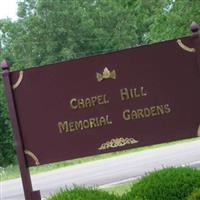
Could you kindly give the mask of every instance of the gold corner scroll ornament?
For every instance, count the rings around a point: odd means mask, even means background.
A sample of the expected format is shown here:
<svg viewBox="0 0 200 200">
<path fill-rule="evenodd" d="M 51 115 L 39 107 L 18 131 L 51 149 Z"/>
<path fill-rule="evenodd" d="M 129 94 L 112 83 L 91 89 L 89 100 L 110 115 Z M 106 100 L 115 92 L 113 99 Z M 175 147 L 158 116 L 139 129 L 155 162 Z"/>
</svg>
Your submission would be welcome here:
<svg viewBox="0 0 200 200">
<path fill-rule="evenodd" d="M 195 48 L 191 48 L 182 43 L 183 42 L 179 39 L 178 38 L 177 42 L 180 47 L 186 51 L 193 53 L 197 50 Z"/>
<path fill-rule="evenodd" d="M 13 89 L 13 90 L 17 88 L 19 86 L 23 79 L 23 71 L 21 71 L 20 70 L 19 75 L 17 82 L 15 84 L 14 83 L 12 87 Z"/>
<path fill-rule="evenodd" d="M 122 147 L 126 145 L 129 145 L 138 143 L 138 141 L 133 138 L 121 138 L 123 137 L 119 138 L 111 139 L 111 140 L 104 143 L 97 149 L 100 150 L 104 150 L 112 148 Z"/>
<path fill-rule="evenodd" d="M 39 159 L 36 157 L 36 155 L 29 150 L 25 150 L 24 153 L 29 156 L 34 160 L 36 166 L 37 164 L 37 166 L 40 165 Z"/>
<path fill-rule="evenodd" d="M 105 67 L 101 75 L 101 73 L 96 73 L 96 77 L 98 82 L 100 82 L 105 79 L 116 79 L 116 71 L 114 70 L 110 71 L 107 67 Z"/>
<path fill-rule="evenodd" d="M 197 136 L 200 137 L 200 124 L 197 131 Z"/>
</svg>

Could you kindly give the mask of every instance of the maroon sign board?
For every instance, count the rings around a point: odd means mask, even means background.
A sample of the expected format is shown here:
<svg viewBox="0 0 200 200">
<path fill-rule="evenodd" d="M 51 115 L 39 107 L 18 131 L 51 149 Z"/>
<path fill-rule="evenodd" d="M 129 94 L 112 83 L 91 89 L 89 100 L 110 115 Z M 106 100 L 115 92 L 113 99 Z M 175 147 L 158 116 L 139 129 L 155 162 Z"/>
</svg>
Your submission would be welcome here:
<svg viewBox="0 0 200 200">
<path fill-rule="evenodd" d="M 193 26 L 193 36 L 123 50 L 106 54 L 93 56 L 19 71 L 10 72 L 6 61 L 2 64 L 6 91 L 17 150 L 22 176 L 26 199 L 35 200 L 41 199 L 39 191 L 33 192 L 28 167 L 82 157 L 127 149 L 200 136 L 200 94 L 199 90 L 200 80 L 200 41 L 197 26 Z"/>
</svg>

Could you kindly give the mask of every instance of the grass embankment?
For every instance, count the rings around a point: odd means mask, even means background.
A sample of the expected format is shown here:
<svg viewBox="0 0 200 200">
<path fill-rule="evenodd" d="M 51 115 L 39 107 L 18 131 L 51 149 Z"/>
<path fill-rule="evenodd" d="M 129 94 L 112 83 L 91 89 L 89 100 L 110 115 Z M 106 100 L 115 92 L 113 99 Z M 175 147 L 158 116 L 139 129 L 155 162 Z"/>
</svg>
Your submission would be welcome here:
<svg viewBox="0 0 200 200">
<path fill-rule="evenodd" d="M 93 156 L 77 159 L 50 164 L 40 166 L 36 167 L 31 167 L 30 170 L 31 175 L 37 174 L 42 172 L 46 172 L 52 170 L 60 168 L 74 165 L 97 160 L 109 158 L 116 156 L 118 156 L 132 153 L 150 149 L 153 149 L 166 146 L 184 143 L 193 141 L 198 140 L 200 140 L 200 138 L 191 138 L 193 139 L 189 139 L 178 141 L 161 144 L 143 147 L 127 150 L 110 153 L 99 155 Z M 10 179 L 19 178 L 20 176 L 18 165 L 13 165 L 6 167 L 2 171 L 0 167 L 0 177 L 1 181 L 9 180 Z"/>
</svg>

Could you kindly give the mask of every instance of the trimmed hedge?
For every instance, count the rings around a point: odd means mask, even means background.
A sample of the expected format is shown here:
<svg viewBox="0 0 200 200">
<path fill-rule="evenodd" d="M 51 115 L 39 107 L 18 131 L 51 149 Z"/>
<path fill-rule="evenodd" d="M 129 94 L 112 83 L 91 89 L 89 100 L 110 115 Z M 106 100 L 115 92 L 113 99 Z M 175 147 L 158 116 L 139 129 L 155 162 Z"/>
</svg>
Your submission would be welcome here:
<svg viewBox="0 0 200 200">
<path fill-rule="evenodd" d="M 86 188 L 76 187 L 72 189 L 68 189 L 62 190 L 58 193 L 52 196 L 47 200 L 200 200 L 200 190 L 196 190 L 200 187 L 200 172 L 199 170 L 187 167 L 180 167 L 176 168 L 169 168 L 163 169 L 159 171 L 152 172 L 146 175 L 132 185 L 130 192 L 127 193 L 121 196 L 114 195 L 104 191 L 93 188 Z"/>
<path fill-rule="evenodd" d="M 195 189 L 200 187 L 200 171 L 197 171 L 199 170 L 187 167 L 184 168 L 180 167 L 178 168 L 168 168 L 148 174 L 141 179 L 132 186 L 131 191 L 124 196 L 124 200 L 186 200 L 187 198 Z"/>
<path fill-rule="evenodd" d="M 122 200 L 121 198 L 116 196 L 113 194 L 108 194 L 107 192 L 93 188 L 86 188 L 76 187 L 73 189 L 68 189 L 62 190 L 58 193 L 54 195 L 47 199 L 50 200 Z"/>
<path fill-rule="evenodd" d="M 200 189 L 196 190 L 189 196 L 187 200 L 200 200 Z"/>
</svg>

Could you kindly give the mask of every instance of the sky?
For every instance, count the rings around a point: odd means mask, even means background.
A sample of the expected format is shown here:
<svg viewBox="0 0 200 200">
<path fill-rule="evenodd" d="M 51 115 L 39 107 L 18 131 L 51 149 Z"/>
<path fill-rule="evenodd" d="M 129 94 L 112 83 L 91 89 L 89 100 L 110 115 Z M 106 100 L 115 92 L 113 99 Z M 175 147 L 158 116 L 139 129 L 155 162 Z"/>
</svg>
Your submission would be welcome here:
<svg viewBox="0 0 200 200">
<path fill-rule="evenodd" d="M 4 18 L 9 17 L 13 19 L 16 19 L 17 18 L 16 14 L 17 10 L 17 0 L 0 0 L 0 19 Z"/>
</svg>

